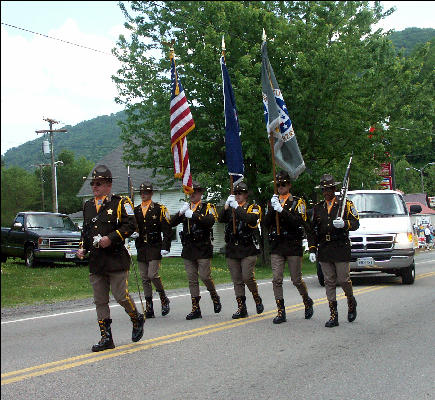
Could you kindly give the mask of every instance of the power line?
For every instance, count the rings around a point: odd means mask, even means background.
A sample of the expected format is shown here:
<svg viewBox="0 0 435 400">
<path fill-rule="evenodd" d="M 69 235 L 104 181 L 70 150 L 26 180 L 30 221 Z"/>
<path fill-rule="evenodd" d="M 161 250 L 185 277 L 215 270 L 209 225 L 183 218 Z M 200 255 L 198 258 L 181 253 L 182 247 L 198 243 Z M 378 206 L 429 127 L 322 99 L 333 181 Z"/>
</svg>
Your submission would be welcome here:
<svg viewBox="0 0 435 400">
<path fill-rule="evenodd" d="M 59 41 L 68 44 L 86 49 L 104 54 L 113 56 L 113 54 L 102 51 L 78 44 L 61 39 L 53 37 L 43 34 L 36 32 L 20 27 L 1 22 L 1 24 L 7 26 L 27 32 L 45 37 L 50 39 Z"/>
</svg>

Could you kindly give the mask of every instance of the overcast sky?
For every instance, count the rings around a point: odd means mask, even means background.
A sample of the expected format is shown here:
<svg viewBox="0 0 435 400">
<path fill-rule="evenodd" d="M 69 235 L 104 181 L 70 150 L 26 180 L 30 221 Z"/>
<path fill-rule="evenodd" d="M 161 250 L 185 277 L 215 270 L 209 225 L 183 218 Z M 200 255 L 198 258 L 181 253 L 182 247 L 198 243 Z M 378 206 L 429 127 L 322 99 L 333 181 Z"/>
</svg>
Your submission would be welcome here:
<svg viewBox="0 0 435 400">
<path fill-rule="evenodd" d="M 48 117 L 62 122 L 54 127 L 59 128 L 64 125 L 74 125 L 82 121 L 121 111 L 122 106 L 115 104 L 116 88 L 111 78 L 120 66 L 115 57 L 110 54 L 120 33 L 125 33 L 123 27 L 124 17 L 116 1 L 1 1 L 1 155 L 11 148 L 38 137 L 34 130 L 48 129 L 48 123 L 42 119 Z M 383 1 L 385 8 L 395 6 L 398 10 L 381 24 L 384 29 L 402 30 L 408 27 L 435 28 L 435 1 Z M 83 46 L 79 47 L 26 31 L 39 33 Z M 23 28 L 19 29 L 7 25 Z"/>
</svg>

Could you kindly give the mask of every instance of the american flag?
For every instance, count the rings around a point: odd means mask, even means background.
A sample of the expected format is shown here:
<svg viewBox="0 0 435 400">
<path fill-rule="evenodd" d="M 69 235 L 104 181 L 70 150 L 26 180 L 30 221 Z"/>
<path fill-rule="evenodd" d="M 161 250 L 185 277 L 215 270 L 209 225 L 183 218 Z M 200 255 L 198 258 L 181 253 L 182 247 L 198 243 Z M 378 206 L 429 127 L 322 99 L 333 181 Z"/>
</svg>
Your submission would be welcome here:
<svg viewBox="0 0 435 400">
<path fill-rule="evenodd" d="M 192 179 L 190 167 L 186 136 L 195 126 L 191 112 L 186 99 L 185 93 L 177 74 L 173 51 L 171 54 L 171 78 L 172 84 L 171 93 L 170 114 L 171 136 L 171 148 L 174 159 L 174 174 L 175 178 L 181 178 L 184 193 L 189 194 L 193 192 Z"/>
</svg>

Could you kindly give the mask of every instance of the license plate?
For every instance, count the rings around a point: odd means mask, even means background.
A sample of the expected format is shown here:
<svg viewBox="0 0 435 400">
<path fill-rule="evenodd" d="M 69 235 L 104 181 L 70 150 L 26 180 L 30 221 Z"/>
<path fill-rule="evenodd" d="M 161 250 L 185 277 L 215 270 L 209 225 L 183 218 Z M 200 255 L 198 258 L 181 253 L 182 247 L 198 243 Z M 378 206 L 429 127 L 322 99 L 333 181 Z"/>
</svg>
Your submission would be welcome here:
<svg viewBox="0 0 435 400">
<path fill-rule="evenodd" d="M 361 267 L 368 266 L 372 266 L 374 265 L 374 261 L 373 257 L 366 257 L 362 258 L 358 258 L 357 261 L 357 266 Z"/>
<path fill-rule="evenodd" d="M 76 257 L 76 253 L 65 253 L 65 258 L 70 259 L 72 259 Z"/>
</svg>

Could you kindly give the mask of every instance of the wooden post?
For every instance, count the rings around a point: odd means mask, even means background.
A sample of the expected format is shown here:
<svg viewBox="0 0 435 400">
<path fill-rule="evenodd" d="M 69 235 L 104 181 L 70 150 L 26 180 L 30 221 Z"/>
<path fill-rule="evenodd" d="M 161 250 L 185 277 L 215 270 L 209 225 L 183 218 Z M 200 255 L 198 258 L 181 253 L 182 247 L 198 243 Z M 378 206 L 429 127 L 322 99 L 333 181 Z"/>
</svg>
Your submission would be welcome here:
<svg viewBox="0 0 435 400">
<path fill-rule="evenodd" d="M 270 135 L 270 141 L 272 160 L 272 170 L 274 182 L 274 194 L 278 194 L 276 178 L 275 154 L 274 149 L 274 138 L 272 132 Z M 279 217 L 278 212 L 275 212 L 276 222 L 277 232 L 278 236 L 280 234 Z M 278 132 L 279 128 L 277 128 Z"/>
</svg>

